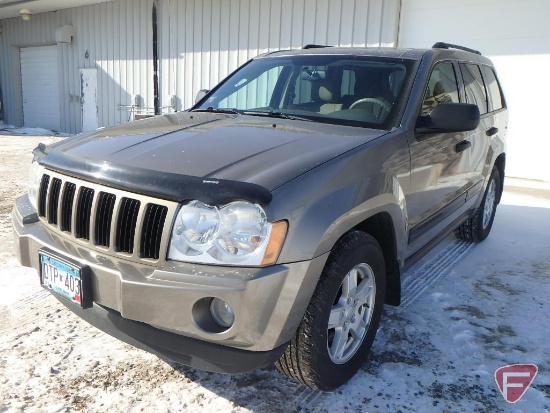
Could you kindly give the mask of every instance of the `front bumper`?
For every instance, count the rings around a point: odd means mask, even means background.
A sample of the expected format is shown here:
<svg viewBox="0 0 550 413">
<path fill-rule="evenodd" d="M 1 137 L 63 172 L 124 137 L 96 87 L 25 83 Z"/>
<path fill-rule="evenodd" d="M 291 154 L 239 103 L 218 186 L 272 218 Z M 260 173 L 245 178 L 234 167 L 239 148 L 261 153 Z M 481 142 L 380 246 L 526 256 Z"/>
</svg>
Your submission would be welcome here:
<svg viewBox="0 0 550 413">
<path fill-rule="evenodd" d="M 16 253 L 22 265 L 39 269 L 38 251 L 44 247 L 90 268 L 93 308 L 82 309 L 59 297 L 68 308 L 96 327 L 132 345 L 188 365 L 211 371 L 242 372 L 270 364 L 280 356 L 289 340 L 293 337 L 306 309 L 328 255 L 324 255 L 309 261 L 259 268 L 242 268 L 199 265 L 168 261 L 162 266 L 134 262 L 83 247 L 41 223 L 25 195 L 17 199 L 12 213 L 15 236 Z M 222 332 L 213 332 L 201 327 L 200 319 L 209 315 L 199 313 L 202 307 L 197 304 L 211 297 L 221 298 L 234 308 L 235 321 L 232 327 Z"/>
<path fill-rule="evenodd" d="M 118 312 L 96 304 L 90 308 L 84 309 L 76 306 L 59 296 L 55 295 L 65 306 L 90 324 L 112 336 L 133 346 L 157 355 L 192 367 L 214 372 L 225 373 L 242 373 L 273 364 L 283 353 L 287 345 L 286 343 L 270 351 L 250 351 L 207 342 L 158 329 L 147 324 L 123 318 Z"/>
</svg>

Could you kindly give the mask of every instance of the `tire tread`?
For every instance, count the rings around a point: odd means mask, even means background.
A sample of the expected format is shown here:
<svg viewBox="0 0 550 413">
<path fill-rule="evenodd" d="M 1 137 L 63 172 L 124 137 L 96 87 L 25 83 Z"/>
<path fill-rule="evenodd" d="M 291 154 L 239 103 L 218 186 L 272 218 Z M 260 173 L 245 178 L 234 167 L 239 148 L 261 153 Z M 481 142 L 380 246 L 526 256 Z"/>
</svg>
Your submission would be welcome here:
<svg viewBox="0 0 550 413">
<path fill-rule="evenodd" d="M 491 229 L 496 211 L 497 205 L 495 202 L 492 218 L 486 230 L 482 228 L 483 216 L 483 211 L 487 194 L 487 192 L 485 192 L 481 203 L 473 215 L 461 224 L 454 232 L 456 237 L 465 241 L 478 243 L 484 240 L 488 235 Z M 489 183 L 495 179 L 497 195 L 496 193 L 496 199 L 499 200 L 502 192 L 499 170 L 494 166 L 489 179 Z"/>
<path fill-rule="evenodd" d="M 310 337 L 323 337 L 326 332 L 320 331 L 315 322 L 319 309 L 326 305 L 328 291 L 330 291 L 329 285 L 333 282 L 328 275 L 341 271 L 340 263 L 344 261 L 350 245 L 365 243 L 377 249 L 379 254 L 383 257 L 381 248 L 376 240 L 368 234 L 358 231 L 352 231 L 342 237 L 333 250 L 306 311 L 302 321 L 281 358 L 275 363 L 275 367 L 283 374 L 298 382 L 316 390 L 330 390 L 334 387 L 324 385 L 324 379 L 318 374 L 314 361 L 321 352 L 327 350 L 316 348 L 311 345 Z"/>
</svg>

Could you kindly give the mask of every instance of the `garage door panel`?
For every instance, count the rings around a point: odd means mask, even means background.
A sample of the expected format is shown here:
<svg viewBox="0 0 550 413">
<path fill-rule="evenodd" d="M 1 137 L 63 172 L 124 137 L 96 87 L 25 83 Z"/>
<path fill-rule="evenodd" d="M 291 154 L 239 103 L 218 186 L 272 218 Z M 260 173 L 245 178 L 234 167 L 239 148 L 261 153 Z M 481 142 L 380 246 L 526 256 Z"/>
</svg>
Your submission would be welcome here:
<svg viewBox="0 0 550 413">
<path fill-rule="evenodd" d="M 41 64 L 37 64 L 36 62 L 32 63 L 35 67 L 32 68 L 32 70 L 26 69 L 22 71 L 22 74 L 43 76 L 47 76 L 49 74 L 47 73 L 42 73 L 36 71 L 40 70 L 50 71 L 52 69 L 52 65 L 58 63 L 54 62 L 49 63 L 47 62 L 41 62 Z"/>
<path fill-rule="evenodd" d="M 59 84 L 57 50 L 57 46 L 48 46 L 44 47 L 20 48 L 23 104 L 24 124 L 27 127 L 41 127 L 56 131 L 60 131 L 60 107 Z"/>
<path fill-rule="evenodd" d="M 28 109 L 31 110 L 38 112 L 39 112 L 42 114 L 48 113 L 51 114 L 56 114 L 59 112 L 54 109 L 50 109 L 46 106 L 38 104 L 30 104 L 29 106 L 28 104 Z M 28 126 L 30 125 L 25 125 Z"/>
<path fill-rule="evenodd" d="M 44 85 L 40 83 L 33 83 L 35 84 L 26 85 L 22 88 L 23 92 L 28 92 L 33 94 L 31 95 L 35 97 L 38 96 L 46 96 L 51 97 L 52 95 L 55 91 L 55 89 L 48 87 L 44 87 Z"/>
</svg>

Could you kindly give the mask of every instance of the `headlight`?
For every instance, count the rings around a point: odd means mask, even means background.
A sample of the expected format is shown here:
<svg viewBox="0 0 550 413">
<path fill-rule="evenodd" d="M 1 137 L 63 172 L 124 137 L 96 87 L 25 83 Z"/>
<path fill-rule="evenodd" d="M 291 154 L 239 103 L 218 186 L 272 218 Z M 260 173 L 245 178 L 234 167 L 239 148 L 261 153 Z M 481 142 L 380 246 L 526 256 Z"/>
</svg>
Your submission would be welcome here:
<svg viewBox="0 0 550 413">
<path fill-rule="evenodd" d="M 265 213 L 262 208 L 258 205 L 245 202 L 235 202 L 220 208 L 220 214 L 222 225 L 222 229 L 218 237 L 215 242 L 215 247 L 212 251 L 212 255 L 220 261 L 232 261 L 252 255 L 263 246 L 266 244 L 268 232 L 270 230 Z"/>
<path fill-rule="evenodd" d="M 180 209 L 175 226 L 175 234 L 179 241 L 178 245 L 180 250 L 186 254 L 193 255 L 206 251 L 211 248 L 218 235 L 220 227 L 220 215 L 218 209 L 198 201 L 193 201 Z"/>
<path fill-rule="evenodd" d="M 252 266 L 269 265 L 276 261 L 286 234 L 287 225 L 285 220 L 275 223 L 269 223 L 262 207 L 248 202 L 238 201 L 220 207 L 207 205 L 199 201 L 193 201 L 181 207 L 176 217 L 169 250 L 168 259 L 199 263 Z"/>
<path fill-rule="evenodd" d="M 29 200 L 34 209 L 37 210 L 37 202 L 39 189 L 42 175 L 45 169 L 37 163 L 39 162 L 33 161 L 30 169 L 29 182 L 28 194 Z"/>
</svg>

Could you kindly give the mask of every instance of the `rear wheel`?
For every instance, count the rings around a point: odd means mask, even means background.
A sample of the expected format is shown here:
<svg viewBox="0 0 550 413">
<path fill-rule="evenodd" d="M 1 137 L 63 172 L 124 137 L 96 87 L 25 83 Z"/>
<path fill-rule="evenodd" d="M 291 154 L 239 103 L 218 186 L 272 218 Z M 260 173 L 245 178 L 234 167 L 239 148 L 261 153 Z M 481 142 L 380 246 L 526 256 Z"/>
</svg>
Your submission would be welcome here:
<svg viewBox="0 0 550 413">
<path fill-rule="evenodd" d="M 455 231 L 455 235 L 460 239 L 471 242 L 481 242 L 488 236 L 492 227 L 501 190 L 501 182 L 499 170 L 494 166 L 480 206 L 476 211 L 474 215 L 458 227 Z"/>
<path fill-rule="evenodd" d="M 312 388 L 320 390 L 331 390 L 347 382 L 357 371 L 366 359 L 375 336 L 381 316 L 386 285 L 384 259 L 380 246 L 372 236 L 359 231 L 352 231 L 342 237 L 329 257 L 313 296 L 295 336 L 275 366 L 284 374 Z"/>
</svg>

